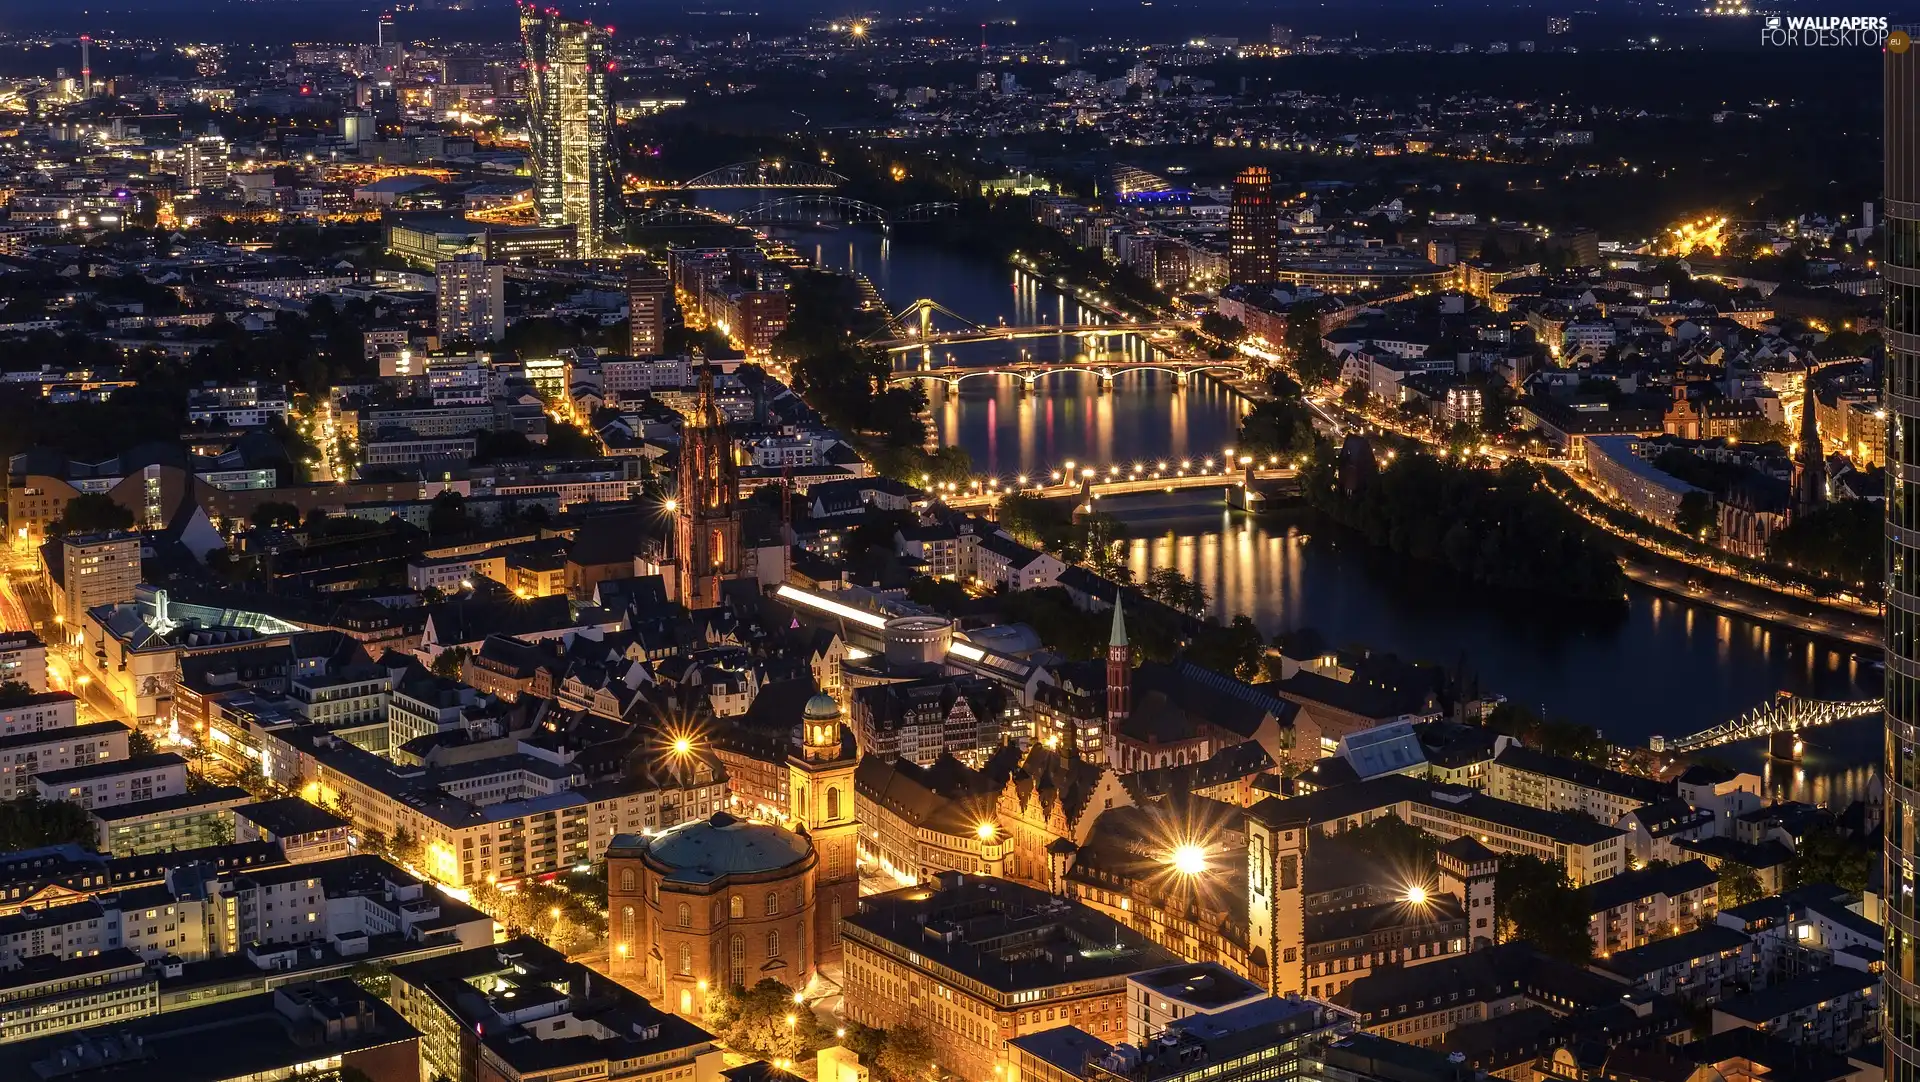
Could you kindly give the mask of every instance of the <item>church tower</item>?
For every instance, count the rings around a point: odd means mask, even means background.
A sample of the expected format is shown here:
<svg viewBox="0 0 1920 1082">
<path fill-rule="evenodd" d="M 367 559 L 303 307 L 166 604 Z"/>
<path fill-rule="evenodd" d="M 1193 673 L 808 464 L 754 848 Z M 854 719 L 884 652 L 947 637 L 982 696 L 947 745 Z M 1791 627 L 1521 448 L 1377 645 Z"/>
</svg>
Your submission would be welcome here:
<svg viewBox="0 0 1920 1082">
<path fill-rule="evenodd" d="M 678 601 L 689 610 L 714 607 L 719 601 L 719 582 L 737 576 L 739 564 L 740 521 L 738 469 L 726 424 L 715 400 L 712 368 L 702 362 L 699 371 L 699 401 L 683 425 L 675 513 Z"/>
<path fill-rule="evenodd" d="M 1130 650 L 1121 603 L 1121 595 L 1116 592 L 1106 669 L 1106 722 L 1102 752 L 1107 764 L 1118 770 L 1122 769 L 1119 752 L 1119 727 L 1130 711 L 1130 703 L 1132 672 Z"/>
<path fill-rule="evenodd" d="M 789 809 L 796 829 L 804 829 L 810 835 L 817 858 L 814 901 L 813 958 L 816 965 L 840 959 L 840 919 L 856 912 L 858 900 L 857 827 L 854 804 L 854 776 L 859 756 L 853 740 L 842 724 L 840 706 L 829 694 L 819 693 L 807 701 L 802 717 L 802 747 L 789 757 Z"/>
<path fill-rule="evenodd" d="M 1820 509 L 1826 503 L 1826 474 L 1824 452 L 1818 431 L 1816 398 L 1814 393 L 1813 368 L 1809 368 L 1805 381 L 1793 475 L 1794 500 L 1792 517 L 1797 519 Z"/>
</svg>

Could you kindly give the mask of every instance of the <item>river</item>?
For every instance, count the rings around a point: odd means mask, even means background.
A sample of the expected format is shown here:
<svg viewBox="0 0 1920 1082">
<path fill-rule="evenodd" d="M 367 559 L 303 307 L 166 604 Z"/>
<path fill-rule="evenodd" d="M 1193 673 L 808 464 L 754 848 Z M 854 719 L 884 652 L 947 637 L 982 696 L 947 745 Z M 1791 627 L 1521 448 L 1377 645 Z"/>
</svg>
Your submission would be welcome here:
<svg viewBox="0 0 1920 1082">
<path fill-rule="evenodd" d="M 1593 725 L 1617 743 L 1643 745 L 1654 733 L 1672 737 L 1699 730 L 1768 701 L 1779 691 L 1826 699 L 1863 699 L 1880 695 L 1882 674 L 1872 656 L 1630 585 L 1625 610 L 1585 617 L 1548 602 L 1489 594 L 1369 549 L 1300 509 L 1252 517 L 1226 511 L 1198 493 L 1102 501 L 1130 530 L 1130 562 L 1136 572 L 1171 564 L 1206 587 L 1217 615 L 1248 614 L 1268 633 L 1311 626 L 1336 645 L 1362 645 L 1472 673 L 1482 687 L 1555 716 Z M 1121 375 L 1106 394 L 1087 375 L 1054 376 L 1024 396 L 1012 379 L 970 379 L 957 392 L 932 384 L 929 415 L 937 440 L 965 447 L 979 470 L 1008 478 L 1060 468 L 1067 462 L 1101 465 L 1205 457 L 1230 446 L 1245 404 L 1212 380 L 1181 389 L 1169 375 Z M 780 230 L 777 235 L 821 265 L 864 273 L 896 310 L 926 296 L 977 323 L 1094 322 L 1093 314 L 1027 273 L 862 229 Z M 1841 805 L 1862 792 L 1881 754 L 1880 719 L 1875 716 L 1810 733 L 1805 764 L 1768 767 L 1757 741 L 1716 750 L 1714 758 L 1765 772 L 1769 789 L 1784 797 Z M 1076 338 L 960 346 L 900 357 L 895 367 L 989 364 L 1025 350 L 1038 359 L 1085 347 Z"/>
</svg>

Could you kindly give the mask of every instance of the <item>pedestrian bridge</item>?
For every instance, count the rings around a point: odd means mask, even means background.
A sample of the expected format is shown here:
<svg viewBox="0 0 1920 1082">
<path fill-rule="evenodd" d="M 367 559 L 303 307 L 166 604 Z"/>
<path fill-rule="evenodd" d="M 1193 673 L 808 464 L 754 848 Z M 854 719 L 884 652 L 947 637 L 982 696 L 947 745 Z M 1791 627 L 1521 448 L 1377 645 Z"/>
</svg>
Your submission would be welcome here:
<svg viewBox="0 0 1920 1082">
<path fill-rule="evenodd" d="M 891 353 L 906 353 L 941 346 L 1065 336 L 1096 339 L 1128 335 L 1152 335 L 1174 332 L 1194 326 L 1192 321 L 1179 320 L 1159 322 L 1083 324 L 1043 324 L 1020 326 L 970 327 L 951 331 L 911 334 L 896 338 L 874 341 L 869 344 Z"/>
<path fill-rule="evenodd" d="M 1658 735 L 1649 739 L 1653 751 L 1694 752 L 1730 743 L 1827 725 L 1872 714 L 1883 709 L 1883 700 L 1829 701 L 1806 699 L 1783 693 L 1772 702 L 1705 730 L 1670 741 Z"/>
<path fill-rule="evenodd" d="M 1244 365 L 1230 361 L 1159 359 L 1148 361 L 1079 361 L 1021 362 L 988 367 L 945 366 L 925 369 L 897 371 L 889 375 L 889 383 L 908 384 L 923 380 L 945 383 L 951 389 L 958 389 L 965 380 L 977 378 L 1015 377 L 1023 381 L 1024 389 L 1033 390 L 1042 379 L 1061 374 L 1089 374 L 1098 376 L 1101 389 L 1109 388 L 1117 375 L 1128 373 L 1158 372 L 1185 378 L 1202 371 L 1244 371 Z"/>
<path fill-rule="evenodd" d="M 1234 489 L 1260 482 L 1290 482 L 1298 478 L 1298 470 L 1290 466 L 1253 467 L 1224 464 L 1175 468 L 1166 466 L 1127 473 L 1110 472 L 1098 477 L 1086 476 L 1076 479 L 1060 476 L 1047 483 L 1006 487 L 970 485 L 965 491 L 941 496 L 948 506 L 958 509 L 982 509 L 992 506 L 1004 495 L 1014 492 L 1048 499 L 1078 497 L 1085 501 L 1109 497 L 1200 489 Z"/>
</svg>

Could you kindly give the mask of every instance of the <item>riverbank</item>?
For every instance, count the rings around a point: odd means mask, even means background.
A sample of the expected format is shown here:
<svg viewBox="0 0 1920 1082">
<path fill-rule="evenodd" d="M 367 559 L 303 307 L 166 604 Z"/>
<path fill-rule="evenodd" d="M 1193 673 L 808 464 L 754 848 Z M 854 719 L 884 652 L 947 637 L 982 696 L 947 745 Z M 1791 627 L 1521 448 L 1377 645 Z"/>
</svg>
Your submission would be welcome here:
<svg viewBox="0 0 1920 1082">
<path fill-rule="evenodd" d="M 1630 580 L 1675 598 L 1707 606 L 1759 622 L 1804 633 L 1840 645 L 1880 652 L 1884 644 L 1884 624 L 1881 618 L 1852 613 L 1755 587 L 1700 568 L 1638 549 L 1622 555 L 1623 569 Z"/>
</svg>

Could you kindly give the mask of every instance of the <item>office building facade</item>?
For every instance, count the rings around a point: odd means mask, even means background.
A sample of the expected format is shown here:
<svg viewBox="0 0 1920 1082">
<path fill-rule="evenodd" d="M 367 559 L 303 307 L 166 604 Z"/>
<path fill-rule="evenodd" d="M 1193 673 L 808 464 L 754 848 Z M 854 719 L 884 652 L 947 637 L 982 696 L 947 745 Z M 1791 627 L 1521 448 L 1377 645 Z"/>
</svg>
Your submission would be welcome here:
<svg viewBox="0 0 1920 1082">
<path fill-rule="evenodd" d="M 1915 896 L 1916 860 L 1920 858 L 1920 840 L 1914 833 L 1914 805 L 1920 798 L 1920 765 L 1916 765 L 1916 723 L 1920 721 L 1920 469 L 1909 471 L 1908 463 L 1920 464 L 1920 56 L 1910 46 L 1899 50 L 1889 47 L 1884 54 L 1884 198 L 1886 239 L 1881 270 L 1886 301 L 1886 407 L 1889 414 L 1887 508 L 1886 672 L 1887 826 L 1885 833 L 1885 965 L 1883 969 L 1887 1082 L 1920 1081 L 1920 975 L 1915 972 L 1916 937 L 1920 937 L 1920 905 Z"/>
<path fill-rule="evenodd" d="M 534 202 L 542 226 L 574 226 L 582 256 L 596 254 L 613 228 L 620 195 L 615 176 L 613 114 L 607 77 L 613 66 L 609 31 L 587 22 L 566 20 L 553 8 L 522 7 L 521 30 L 526 54 L 530 141 L 535 165 Z"/>
</svg>

